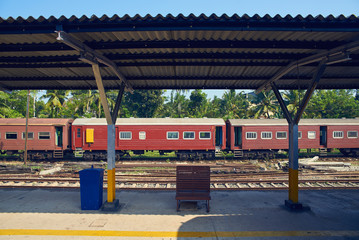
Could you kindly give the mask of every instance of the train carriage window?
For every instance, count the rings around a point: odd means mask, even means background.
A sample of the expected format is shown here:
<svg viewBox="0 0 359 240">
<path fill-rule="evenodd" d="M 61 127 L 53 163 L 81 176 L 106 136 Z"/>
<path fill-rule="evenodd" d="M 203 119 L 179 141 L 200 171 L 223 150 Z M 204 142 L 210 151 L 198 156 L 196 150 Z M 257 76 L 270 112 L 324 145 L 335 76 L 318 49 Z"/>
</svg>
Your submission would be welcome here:
<svg viewBox="0 0 359 240">
<path fill-rule="evenodd" d="M 302 132 L 300 130 L 298 133 L 298 139 L 302 139 Z"/>
<path fill-rule="evenodd" d="M 347 137 L 350 138 L 358 138 L 358 131 L 348 131 L 347 133 Z"/>
<path fill-rule="evenodd" d="M 183 132 L 183 139 L 188 139 L 186 140 L 195 139 L 195 132 Z"/>
<path fill-rule="evenodd" d="M 308 131 L 308 139 L 315 139 L 316 137 L 316 132 L 314 131 Z"/>
<path fill-rule="evenodd" d="M 344 132 L 342 131 L 333 131 L 333 138 L 343 138 L 344 136 Z"/>
<path fill-rule="evenodd" d="M 146 138 L 146 132 L 144 131 L 140 131 L 139 134 L 139 139 L 141 140 L 145 140 Z"/>
<path fill-rule="evenodd" d="M 5 139 L 17 139 L 17 133 L 15 132 L 6 132 Z"/>
<path fill-rule="evenodd" d="M 50 139 L 50 132 L 39 132 L 38 134 L 38 138 L 41 140 L 45 140 Z"/>
<path fill-rule="evenodd" d="M 123 140 L 131 140 L 132 138 L 132 132 L 120 132 L 120 139 Z"/>
<path fill-rule="evenodd" d="M 272 132 L 261 132 L 261 139 L 272 139 Z"/>
<path fill-rule="evenodd" d="M 34 133 L 32 132 L 28 132 L 28 140 L 33 140 L 34 138 Z M 26 135 L 26 133 L 24 132 L 22 132 L 22 139 L 25 139 Z"/>
<path fill-rule="evenodd" d="M 287 139 L 287 132 L 283 131 L 280 131 L 276 132 L 276 139 Z"/>
<path fill-rule="evenodd" d="M 77 138 L 80 138 L 81 136 L 81 129 L 79 128 L 77 128 Z"/>
<path fill-rule="evenodd" d="M 167 139 L 171 140 L 175 140 L 179 139 L 179 132 L 167 132 Z"/>
<path fill-rule="evenodd" d="M 200 132 L 199 135 L 199 139 L 211 139 L 211 132 Z"/>
<path fill-rule="evenodd" d="M 246 139 L 257 139 L 257 133 L 255 132 L 246 132 Z"/>
</svg>

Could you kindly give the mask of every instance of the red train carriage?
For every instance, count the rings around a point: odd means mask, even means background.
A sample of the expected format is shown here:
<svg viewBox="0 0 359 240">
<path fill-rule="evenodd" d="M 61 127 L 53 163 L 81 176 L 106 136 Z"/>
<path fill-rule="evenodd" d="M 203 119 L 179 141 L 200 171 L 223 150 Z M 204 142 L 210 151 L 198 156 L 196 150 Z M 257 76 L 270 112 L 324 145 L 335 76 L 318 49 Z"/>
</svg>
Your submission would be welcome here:
<svg viewBox="0 0 359 240">
<path fill-rule="evenodd" d="M 188 118 L 181 119 L 165 118 L 124 118 L 116 120 L 116 138 L 115 146 L 117 159 L 132 150 L 135 154 L 142 154 L 147 151 L 159 150 L 160 154 L 175 151 L 178 157 L 183 159 L 192 158 L 209 158 L 213 157 L 216 151 L 220 151 L 225 149 L 225 123 L 223 119 L 210 119 L 204 118 L 200 119 Z M 76 119 L 73 123 L 72 133 L 73 137 L 72 149 L 76 151 L 76 156 L 82 156 L 86 159 L 105 159 L 107 147 L 107 128 L 105 119 Z"/>
<path fill-rule="evenodd" d="M 27 146 L 28 152 L 28 159 L 62 158 L 65 151 L 71 151 L 70 146 L 70 130 L 73 119 L 41 119 L 31 118 L 28 122 L 28 142 Z M 25 149 L 25 137 L 26 119 L 0 119 L 0 149 L 3 153 L 14 154 L 21 152 Z"/>
<path fill-rule="evenodd" d="M 285 119 L 233 119 L 227 121 L 227 148 L 235 153 L 235 157 L 273 157 L 276 151 L 281 150 L 288 150 L 288 125 Z M 325 152 L 334 148 L 338 148 L 343 154 L 359 154 L 359 141 L 358 137 L 359 125 L 359 119 L 302 119 L 299 124 L 298 129 L 298 145 L 299 149 L 306 149 L 317 148 Z"/>
</svg>

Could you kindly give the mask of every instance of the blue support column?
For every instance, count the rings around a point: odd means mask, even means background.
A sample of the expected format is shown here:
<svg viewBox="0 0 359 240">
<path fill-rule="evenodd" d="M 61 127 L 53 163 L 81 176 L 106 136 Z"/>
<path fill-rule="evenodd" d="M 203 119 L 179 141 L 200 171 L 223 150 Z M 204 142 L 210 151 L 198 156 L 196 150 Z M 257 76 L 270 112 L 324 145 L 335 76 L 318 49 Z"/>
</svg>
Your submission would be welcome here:
<svg viewBox="0 0 359 240">
<path fill-rule="evenodd" d="M 291 209 L 301 209 L 303 208 L 302 204 L 298 203 L 298 195 L 299 189 L 298 184 L 299 186 L 298 177 L 298 156 L 299 158 L 298 151 L 298 124 L 297 124 L 293 122 L 289 123 L 289 195 L 288 200 L 285 201 L 285 205 Z"/>
</svg>

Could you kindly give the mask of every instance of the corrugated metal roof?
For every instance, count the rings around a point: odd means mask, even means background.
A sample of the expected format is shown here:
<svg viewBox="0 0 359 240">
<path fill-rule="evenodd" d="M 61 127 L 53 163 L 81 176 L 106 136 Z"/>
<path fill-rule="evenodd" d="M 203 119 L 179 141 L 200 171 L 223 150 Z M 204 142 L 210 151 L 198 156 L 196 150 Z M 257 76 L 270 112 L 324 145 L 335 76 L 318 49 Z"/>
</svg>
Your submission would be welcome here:
<svg viewBox="0 0 359 240">
<path fill-rule="evenodd" d="M 79 60 L 80 53 L 56 39 L 56 30 L 61 30 L 113 61 L 135 89 L 190 89 L 195 88 L 218 89 L 234 88 L 241 89 L 256 89 L 267 81 L 278 71 L 292 62 L 348 44 L 359 40 L 359 18 L 353 15 L 348 17 L 318 16 L 272 16 L 225 15 L 219 16 L 213 15 L 185 16 L 181 15 L 175 16 L 127 16 L 99 17 L 93 16 L 49 18 L 39 17 L 0 19 L 0 89 L 96 89 L 93 73 L 90 65 Z M 359 47 L 350 51 L 351 61 L 329 65 L 316 88 L 359 88 Z M 302 89 L 307 87 L 318 63 L 312 63 L 293 70 L 277 81 L 277 86 L 282 89 Z M 101 66 L 102 75 L 105 88 L 112 89 L 120 88 L 119 80 L 108 67 Z"/>
<path fill-rule="evenodd" d="M 31 126 L 39 125 L 41 126 L 46 125 L 59 126 L 59 125 L 63 126 L 73 121 L 72 119 L 68 119 L 50 118 L 29 118 L 28 125 Z M 5 125 L 10 126 L 8 125 L 21 126 L 25 126 L 26 124 L 26 119 L 24 118 L 0 118 L 0 125 Z"/>
<path fill-rule="evenodd" d="M 115 125 L 225 125 L 224 119 L 208 118 L 118 118 Z M 78 118 L 74 120 L 73 125 L 107 125 L 106 118 Z"/>
<path fill-rule="evenodd" d="M 256 126 L 260 125 L 273 126 L 278 126 L 283 125 L 287 126 L 288 124 L 286 119 L 231 119 L 227 121 L 230 121 L 231 125 L 236 126 Z M 318 125 L 322 126 L 339 125 L 359 125 L 359 118 L 354 118 L 356 119 L 301 119 L 299 123 L 299 125 Z"/>
</svg>

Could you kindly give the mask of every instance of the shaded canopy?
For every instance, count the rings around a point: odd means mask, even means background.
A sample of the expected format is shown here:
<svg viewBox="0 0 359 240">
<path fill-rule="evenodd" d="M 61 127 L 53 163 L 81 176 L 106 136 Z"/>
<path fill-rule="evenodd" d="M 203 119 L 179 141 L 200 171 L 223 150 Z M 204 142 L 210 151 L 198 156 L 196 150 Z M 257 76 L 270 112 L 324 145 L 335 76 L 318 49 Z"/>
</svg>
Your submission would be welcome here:
<svg viewBox="0 0 359 240">
<path fill-rule="evenodd" d="M 279 89 L 302 89 L 307 87 L 321 59 L 326 58 L 335 64 L 328 65 L 317 87 L 321 89 L 344 88 L 359 88 L 359 18 L 353 15 L 348 17 L 298 16 L 261 16 L 234 15 L 230 17 L 226 15 L 175 16 L 169 15 L 122 17 L 116 15 L 110 18 L 105 15 L 100 18 L 95 16 L 49 18 L 39 17 L 0 19 L 0 90 L 27 89 L 97 89 L 91 65 L 78 59 L 82 53 L 57 40 L 58 31 L 62 31 L 114 62 L 133 89 L 257 89 L 262 87 L 284 68 L 293 67 L 276 82 Z M 104 87 L 108 89 L 119 89 L 121 84 L 115 73 L 107 66 L 100 64 Z"/>
</svg>

